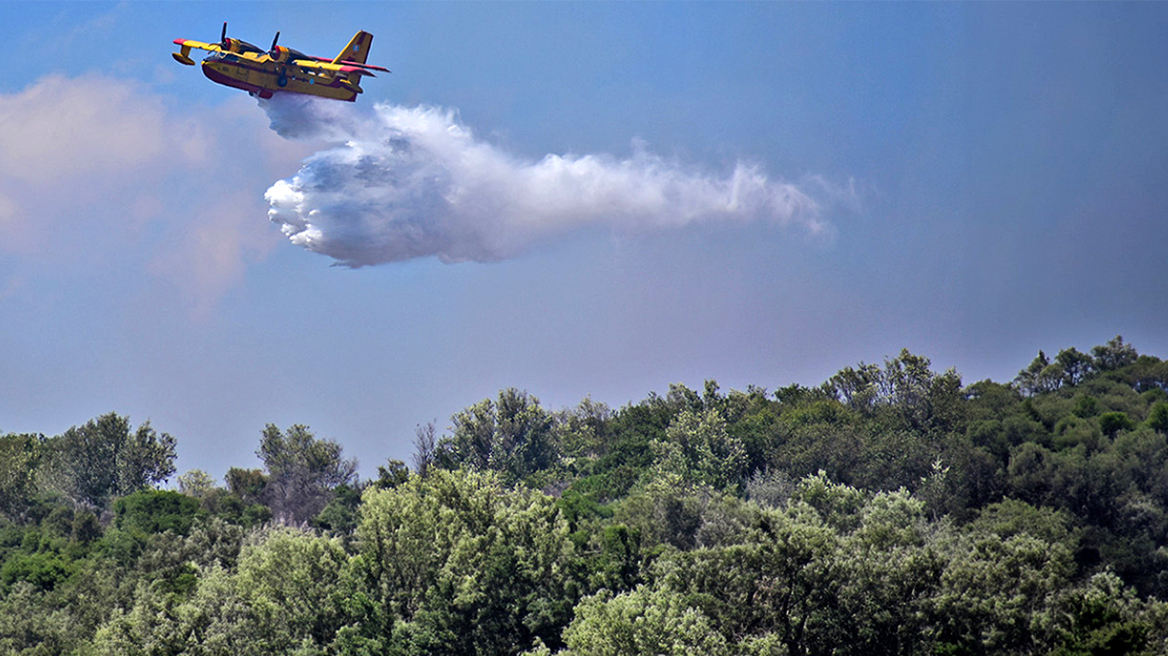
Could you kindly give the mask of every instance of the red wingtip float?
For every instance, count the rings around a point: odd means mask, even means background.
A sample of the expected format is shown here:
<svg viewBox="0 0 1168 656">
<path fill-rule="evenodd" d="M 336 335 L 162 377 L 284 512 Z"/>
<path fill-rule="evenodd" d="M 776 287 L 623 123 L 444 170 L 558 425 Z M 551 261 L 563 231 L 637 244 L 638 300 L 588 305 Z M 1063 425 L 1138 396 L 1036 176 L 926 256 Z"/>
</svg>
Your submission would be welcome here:
<svg viewBox="0 0 1168 656">
<path fill-rule="evenodd" d="M 365 64 L 373 37 L 369 32 L 359 31 L 340 53 L 333 59 L 309 56 L 293 49 L 277 45 L 280 33 L 276 32 L 271 48 L 265 51 L 247 42 L 227 37 L 227 24 L 225 21 L 219 44 L 211 44 L 191 40 L 177 39 L 173 42 L 181 48 L 180 52 L 171 53 L 175 60 L 185 65 L 195 65 L 189 54 L 193 48 L 211 52 L 201 63 L 205 75 L 214 82 L 243 90 L 261 98 L 270 98 L 277 92 L 292 92 L 353 102 L 363 90 L 359 84 L 362 76 L 375 76 L 373 71 L 390 72 L 386 68 Z"/>
</svg>

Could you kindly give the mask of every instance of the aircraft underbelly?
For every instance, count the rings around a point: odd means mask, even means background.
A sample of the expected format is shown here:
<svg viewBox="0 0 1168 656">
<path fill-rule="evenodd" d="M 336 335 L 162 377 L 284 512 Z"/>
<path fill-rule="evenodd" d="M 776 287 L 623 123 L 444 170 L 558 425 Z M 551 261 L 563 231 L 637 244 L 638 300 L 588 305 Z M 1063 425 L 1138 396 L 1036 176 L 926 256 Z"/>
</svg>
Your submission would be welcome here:
<svg viewBox="0 0 1168 656">
<path fill-rule="evenodd" d="M 219 84 L 249 91 L 259 90 L 256 86 L 249 83 L 246 77 L 246 72 L 236 67 L 231 68 L 212 66 L 208 62 L 204 62 L 202 66 L 202 71 L 207 78 Z"/>
<path fill-rule="evenodd" d="M 277 73 L 253 69 L 249 67 L 217 64 L 210 62 L 203 62 L 202 69 L 206 77 L 215 82 L 223 85 L 241 89 L 268 98 L 273 92 L 282 91 L 318 96 L 353 102 L 358 94 L 335 83 L 318 83 L 314 77 L 310 83 L 289 75 L 286 85 L 282 87 L 278 86 L 279 77 Z"/>
</svg>

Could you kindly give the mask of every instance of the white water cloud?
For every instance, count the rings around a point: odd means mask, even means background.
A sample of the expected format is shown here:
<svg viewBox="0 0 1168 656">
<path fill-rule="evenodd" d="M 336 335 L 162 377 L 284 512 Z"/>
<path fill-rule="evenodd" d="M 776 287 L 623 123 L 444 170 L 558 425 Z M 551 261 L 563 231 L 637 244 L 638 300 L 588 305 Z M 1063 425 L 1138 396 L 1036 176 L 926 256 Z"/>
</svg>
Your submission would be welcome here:
<svg viewBox="0 0 1168 656">
<path fill-rule="evenodd" d="M 275 131 L 290 138 L 325 138 L 337 144 L 308 158 L 294 177 L 278 181 L 266 191 L 270 217 L 293 243 L 335 259 L 342 265 L 356 267 L 434 256 L 445 262 L 498 260 L 521 254 L 540 242 L 589 226 L 604 226 L 616 231 L 640 231 L 679 227 L 705 221 L 768 221 L 801 228 L 811 234 L 823 234 L 831 229 L 822 217 L 822 203 L 796 184 L 773 179 L 761 166 L 742 163 L 720 176 L 651 153 L 638 143 L 633 157 L 621 159 L 605 155 L 549 155 L 537 161 L 527 161 L 476 137 L 449 109 L 376 105 L 368 115 L 340 104 L 279 97 L 263 104 Z"/>
</svg>

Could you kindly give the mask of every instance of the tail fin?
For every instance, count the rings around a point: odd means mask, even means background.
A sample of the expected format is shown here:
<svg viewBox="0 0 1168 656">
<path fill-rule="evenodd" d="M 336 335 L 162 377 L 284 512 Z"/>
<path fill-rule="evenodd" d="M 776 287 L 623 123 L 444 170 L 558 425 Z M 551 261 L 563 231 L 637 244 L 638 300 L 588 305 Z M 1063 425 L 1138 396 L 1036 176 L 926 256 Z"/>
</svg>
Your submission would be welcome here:
<svg viewBox="0 0 1168 656">
<path fill-rule="evenodd" d="M 364 31 L 359 31 L 350 41 L 343 51 L 334 59 L 332 63 L 338 64 L 345 60 L 362 64 L 366 63 L 373 35 Z"/>
</svg>

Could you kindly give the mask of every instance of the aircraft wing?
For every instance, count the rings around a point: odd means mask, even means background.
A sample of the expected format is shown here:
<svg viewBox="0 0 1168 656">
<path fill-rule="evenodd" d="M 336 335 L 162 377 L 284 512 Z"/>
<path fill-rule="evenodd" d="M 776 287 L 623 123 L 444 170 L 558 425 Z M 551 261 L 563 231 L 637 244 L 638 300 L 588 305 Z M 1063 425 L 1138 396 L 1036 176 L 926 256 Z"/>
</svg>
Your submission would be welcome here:
<svg viewBox="0 0 1168 656">
<path fill-rule="evenodd" d="M 219 52 L 223 50 L 219 44 L 212 44 L 191 40 L 179 39 L 175 39 L 174 43 L 185 49 L 199 49 L 214 52 Z"/>
<path fill-rule="evenodd" d="M 305 59 L 297 59 L 290 62 L 294 65 L 306 70 L 317 70 L 348 74 L 355 73 L 375 77 L 374 73 L 364 66 L 344 64 L 334 64 L 330 62 L 323 62 Z"/>
<path fill-rule="evenodd" d="M 346 65 L 383 72 L 391 72 L 390 70 L 384 67 L 345 60 L 342 60 L 341 65 Z M 326 58 L 309 56 L 307 60 L 321 63 L 331 63 L 334 61 Z"/>
</svg>

